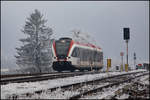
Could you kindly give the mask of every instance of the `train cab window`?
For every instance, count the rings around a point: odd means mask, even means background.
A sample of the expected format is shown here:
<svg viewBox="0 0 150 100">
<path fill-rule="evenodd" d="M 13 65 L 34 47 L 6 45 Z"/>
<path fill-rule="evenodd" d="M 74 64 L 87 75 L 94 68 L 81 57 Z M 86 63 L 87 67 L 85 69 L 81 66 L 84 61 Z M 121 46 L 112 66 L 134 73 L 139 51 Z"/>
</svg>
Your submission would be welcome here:
<svg viewBox="0 0 150 100">
<path fill-rule="evenodd" d="M 66 41 L 62 42 L 60 41 L 56 41 L 56 50 L 57 56 L 67 56 L 67 54 L 69 50 L 70 45 L 70 41 Z"/>
</svg>

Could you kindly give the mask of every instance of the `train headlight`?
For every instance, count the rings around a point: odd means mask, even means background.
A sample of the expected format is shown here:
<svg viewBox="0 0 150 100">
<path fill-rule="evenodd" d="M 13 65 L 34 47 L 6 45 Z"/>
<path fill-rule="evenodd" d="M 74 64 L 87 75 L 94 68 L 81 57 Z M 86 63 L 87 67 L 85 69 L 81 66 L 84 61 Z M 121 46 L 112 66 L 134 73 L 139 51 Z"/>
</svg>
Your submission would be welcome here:
<svg viewBox="0 0 150 100">
<path fill-rule="evenodd" d="M 61 40 L 61 42 L 65 43 L 65 40 Z"/>
</svg>

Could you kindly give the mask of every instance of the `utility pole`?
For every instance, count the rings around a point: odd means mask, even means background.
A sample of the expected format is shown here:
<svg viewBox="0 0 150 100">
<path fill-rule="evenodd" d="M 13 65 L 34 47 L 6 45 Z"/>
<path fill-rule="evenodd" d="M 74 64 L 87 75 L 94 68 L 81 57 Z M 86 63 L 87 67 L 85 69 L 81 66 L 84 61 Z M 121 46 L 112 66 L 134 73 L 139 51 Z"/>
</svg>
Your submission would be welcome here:
<svg viewBox="0 0 150 100">
<path fill-rule="evenodd" d="M 134 51 L 134 66 L 136 69 L 136 53 Z"/>
</svg>

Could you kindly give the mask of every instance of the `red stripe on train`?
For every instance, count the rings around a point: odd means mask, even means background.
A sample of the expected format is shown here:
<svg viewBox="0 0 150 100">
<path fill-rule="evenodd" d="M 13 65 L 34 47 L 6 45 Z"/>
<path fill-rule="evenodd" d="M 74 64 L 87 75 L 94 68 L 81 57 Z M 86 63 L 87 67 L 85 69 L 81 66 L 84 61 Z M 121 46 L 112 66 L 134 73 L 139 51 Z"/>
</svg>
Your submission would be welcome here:
<svg viewBox="0 0 150 100">
<path fill-rule="evenodd" d="M 76 42 L 75 41 L 76 44 L 89 47 L 100 49 L 102 48 L 99 47 L 94 46 L 96 45 L 91 44 L 87 44 Z"/>
<path fill-rule="evenodd" d="M 57 58 L 56 50 L 55 42 L 55 40 L 53 43 L 54 52 Z"/>
<path fill-rule="evenodd" d="M 69 56 L 70 51 L 74 43 L 73 39 L 70 44 L 70 45 L 67 56 Z"/>
</svg>

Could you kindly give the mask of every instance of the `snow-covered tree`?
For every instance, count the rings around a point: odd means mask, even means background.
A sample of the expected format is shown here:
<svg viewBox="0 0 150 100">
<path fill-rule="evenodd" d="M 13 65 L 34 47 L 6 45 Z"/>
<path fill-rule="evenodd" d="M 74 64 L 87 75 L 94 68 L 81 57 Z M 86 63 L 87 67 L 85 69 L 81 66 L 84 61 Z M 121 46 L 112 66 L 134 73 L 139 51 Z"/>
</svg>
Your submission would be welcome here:
<svg viewBox="0 0 150 100">
<path fill-rule="evenodd" d="M 52 28 L 48 27 L 45 25 L 47 21 L 47 20 L 44 19 L 42 14 L 36 9 L 31 15 L 30 13 L 30 15 L 25 22 L 25 25 L 21 31 L 26 35 L 27 35 L 27 37 L 23 39 L 20 39 L 20 40 L 23 44 L 23 46 L 16 48 L 17 52 L 17 55 L 15 55 L 16 59 L 16 64 L 25 69 L 28 68 L 26 69 L 34 68 L 31 70 L 34 70 L 36 72 L 42 72 L 42 69 L 46 67 L 50 66 L 51 62 L 51 48 L 50 44 L 51 40 L 51 36 L 53 33 Z"/>
</svg>

